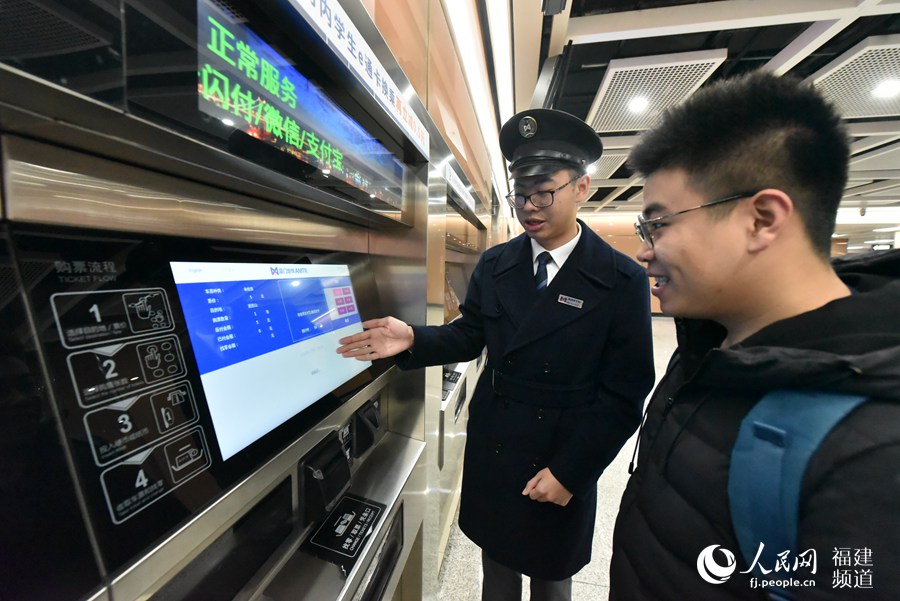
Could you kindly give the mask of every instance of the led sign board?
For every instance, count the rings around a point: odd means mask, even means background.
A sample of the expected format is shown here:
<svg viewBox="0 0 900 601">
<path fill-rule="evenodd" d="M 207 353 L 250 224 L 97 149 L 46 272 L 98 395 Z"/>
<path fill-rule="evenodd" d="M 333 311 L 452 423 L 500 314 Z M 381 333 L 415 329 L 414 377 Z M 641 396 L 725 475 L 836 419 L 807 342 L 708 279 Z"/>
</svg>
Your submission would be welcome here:
<svg viewBox="0 0 900 601">
<path fill-rule="evenodd" d="M 403 94 L 399 91 L 362 36 L 341 6 L 336 0 L 289 0 L 292 4 L 354 73 L 360 81 L 391 117 L 404 131 L 426 158 L 429 158 L 429 135 L 424 126 L 414 113 Z"/>
<path fill-rule="evenodd" d="M 198 5 L 198 104 L 200 111 L 217 118 L 254 137 L 263 140 L 321 170 L 323 174 L 336 178 L 395 208 L 400 208 L 404 167 L 393 155 L 331 101 L 324 93 L 249 29 L 206 0 L 199 0 Z"/>
</svg>

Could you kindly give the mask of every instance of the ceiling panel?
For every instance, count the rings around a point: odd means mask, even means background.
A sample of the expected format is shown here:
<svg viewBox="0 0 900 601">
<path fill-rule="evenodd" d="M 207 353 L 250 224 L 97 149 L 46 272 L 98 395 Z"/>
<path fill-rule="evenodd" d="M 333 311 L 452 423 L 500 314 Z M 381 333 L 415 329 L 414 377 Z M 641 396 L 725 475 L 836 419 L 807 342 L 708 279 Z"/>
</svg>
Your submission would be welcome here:
<svg viewBox="0 0 900 601">
<path fill-rule="evenodd" d="M 659 114 L 667 108 L 678 104 L 688 97 L 720 66 L 727 56 L 727 51 L 723 49 L 627 59 L 619 59 L 610 61 L 586 121 L 599 133 L 639 131 L 650 128 Z M 635 101 L 641 101 L 639 107 L 634 106 Z"/>
<path fill-rule="evenodd" d="M 837 108 L 846 119 L 886 117 L 900 114 L 900 85 L 898 74 L 900 63 L 900 34 L 889 36 L 874 36 L 866 39 L 843 54 L 821 70 L 808 78 Z M 897 90 L 891 90 L 890 80 Z"/>
<path fill-rule="evenodd" d="M 631 146 L 667 106 L 680 102 L 705 84 L 761 67 L 813 81 L 845 116 L 852 139 L 851 177 L 839 217 L 838 231 L 850 238 L 850 247 L 865 246 L 864 240 L 882 239 L 871 230 L 889 225 L 900 226 L 900 94 L 884 99 L 872 94 L 880 82 L 893 79 L 900 82 L 900 0 L 789 0 L 769 3 L 756 0 L 658 1 L 600 0 L 569 0 L 566 10 L 557 17 L 544 16 L 542 49 L 562 49 L 552 98 L 542 98 L 542 105 L 564 110 L 586 120 L 602 135 L 607 154 L 597 164 L 592 179 L 593 196 L 581 209 L 585 217 L 618 216 L 631 220 L 641 207 L 642 180 L 631 173 L 624 161 Z M 632 112 L 627 105 L 638 95 L 649 101 L 643 113 Z M 694 63 L 689 59 L 707 54 L 713 59 Z M 548 43 L 551 32 L 566 44 Z"/>
</svg>

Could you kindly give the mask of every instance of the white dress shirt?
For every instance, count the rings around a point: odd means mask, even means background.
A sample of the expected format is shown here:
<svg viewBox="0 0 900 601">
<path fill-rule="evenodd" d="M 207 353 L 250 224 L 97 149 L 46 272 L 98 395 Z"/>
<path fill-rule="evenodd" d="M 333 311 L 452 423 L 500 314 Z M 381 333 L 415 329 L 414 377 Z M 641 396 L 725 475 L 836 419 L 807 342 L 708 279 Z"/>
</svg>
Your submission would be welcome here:
<svg viewBox="0 0 900 601">
<path fill-rule="evenodd" d="M 545 251 L 550 253 L 552 259 L 546 264 L 548 279 L 548 286 L 570 255 L 579 241 L 581 234 L 581 225 L 576 223 L 577 231 L 576 235 L 570 241 L 559 247 L 553 250 L 548 250 L 543 247 L 533 239 L 531 239 L 533 266 L 533 272 L 536 273 L 538 264 L 537 259 L 538 255 Z"/>
</svg>

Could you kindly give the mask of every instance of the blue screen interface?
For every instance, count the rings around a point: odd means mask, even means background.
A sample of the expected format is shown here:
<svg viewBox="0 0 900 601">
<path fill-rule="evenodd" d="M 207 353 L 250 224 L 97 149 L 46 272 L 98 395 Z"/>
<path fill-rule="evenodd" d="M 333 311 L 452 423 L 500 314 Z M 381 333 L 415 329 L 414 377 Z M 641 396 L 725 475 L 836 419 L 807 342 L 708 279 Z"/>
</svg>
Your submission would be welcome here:
<svg viewBox="0 0 900 601">
<path fill-rule="evenodd" d="M 315 265 L 188 262 L 172 262 L 171 266 L 178 294 L 219 445 L 225 460 L 329 393 L 368 367 L 371 363 L 344 359 L 335 352 L 340 338 L 363 330 L 347 265 Z"/>
</svg>

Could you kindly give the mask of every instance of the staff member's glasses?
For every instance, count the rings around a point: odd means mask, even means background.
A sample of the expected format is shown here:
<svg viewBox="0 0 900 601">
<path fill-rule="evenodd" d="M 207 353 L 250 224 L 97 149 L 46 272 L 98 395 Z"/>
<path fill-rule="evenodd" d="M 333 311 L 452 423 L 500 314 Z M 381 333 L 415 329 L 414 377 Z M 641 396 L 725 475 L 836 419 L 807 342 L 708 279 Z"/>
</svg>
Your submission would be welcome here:
<svg viewBox="0 0 900 601">
<path fill-rule="evenodd" d="M 509 206 L 514 209 L 523 209 L 526 203 L 530 200 L 534 207 L 539 208 L 544 208 L 553 204 L 555 193 L 561 190 L 574 182 L 584 175 L 578 175 L 560 186 L 552 190 L 538 191 L 527 195 L 516 192 L 511 192 L 506 196 Z"/>
<path fill-rule="evenodd" d="M 753 192 L 743 192 L 712 201 L 693 207 L 651 219 L 645 219 L 642 215 L 638 215 L 638 222 L 634 223 L 635 232 L 641 241 L 648 243 L 652 249 L 654 246 L 653 232 L 664 224 L 661 223 L 676 216 L 699 209 L 705 208 L 732 201 L 755 196 L 759 191 Z"/>
</svg>

